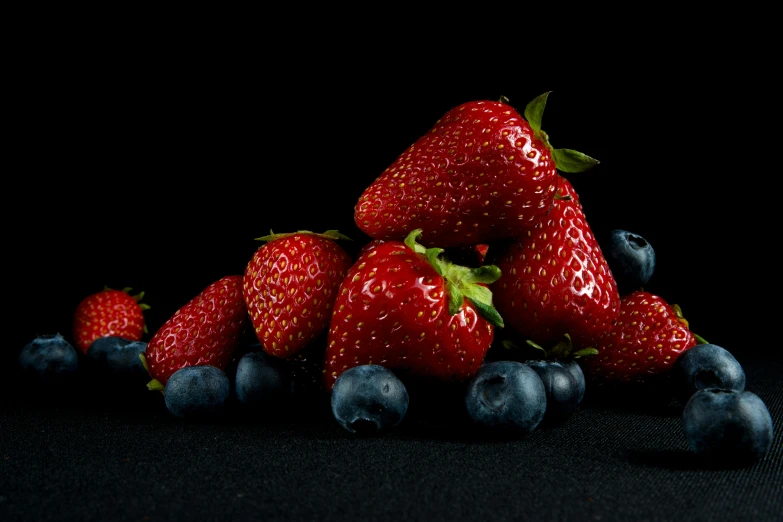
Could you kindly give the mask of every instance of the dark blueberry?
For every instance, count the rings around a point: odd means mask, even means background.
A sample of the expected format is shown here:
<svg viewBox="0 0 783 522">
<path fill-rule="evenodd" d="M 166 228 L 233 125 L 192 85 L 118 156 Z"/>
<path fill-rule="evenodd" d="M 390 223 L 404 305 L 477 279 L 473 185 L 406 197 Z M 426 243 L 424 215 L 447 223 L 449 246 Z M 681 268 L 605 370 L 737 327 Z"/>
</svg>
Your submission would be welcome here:
<svg viewBox="0 0 783 522">
<path fill-rule="evenodd" d="M 141 361 L 140 354 L 144 354 L 148 343 L 141 341 L 136 341 L 116 336 L 99 337 L 92 342 L 87 352 L 88 359 L 96 370 L 102 372 L 112 378 L 116 377 L 136 379 L 146 383 L 150 378 Z"/>
<path fill-rule="evenodd" d="M 654 250 L 648 241 L 640 235 L 621 229 L 611 231 L 609 239 L 609 247 L 606 251 L 606 258 L 616 282 L 621 296 L 644 286 L 650 279 L 654 271 L 656 263 L 656 258 Z"/>
<path fill-rule="evenodd" d="M 676 360 L 672 368 L 672 382 L 676 396 L 682 404 L 686 403 L 693 393 L 700 389 L 717 388 L 741 391 L 745 390 L 746 378 L 743 368 L 730 352 L 722 347 L 712 344 L 698 344 L 682 353 Z"/>
<path fill-rule="evenodd" d="M 524 362 L 537 373 L 543 383 L 546 394 L 546 410 L 543 421 L 548 423 L 559 422 L 570 416 L 576 410 L 579 403 L 579 386 L 573 374 L 559 362 L 552 360 L 532 360 Z"/>
<path fill-rule="evenodd" d="M 271 413 L 279 413 L 290 403 L 293 392 L 292 377 L 288 362 L 261 351 L 247 353 L 240 358 L 236 370 L 234 381 L 234 393 L 239 403 L 243 406 Z"/>
<path fill-rule="evenodd" d="M 578 395 L 577 404 L 581 403 L 584 397 L 586 389 L 586 381 L 585 376 L 581 367 L 576 360 L 569 360 L 559 361 L 575 378 L 578 390 Z"/>
<path fill-rule="evenodd" d="M 770 450 L 773 439 L 773 425 L 771 416 L 764 402 L 756 395 L 749 391 L 725 390 L 714 388 L 707 388 L 696 391 L 687 402 L 682 413 L 682 423 L 686 439 L 691 449 L 708 463 L 718 467 L 729 467 L 749 465 L 762 458 Z"/>
<path fill-rule="evenodd" d="M 36 379 L 41 383 L 57 385 L 67 381 L 77 372 L 79 365 L 79 358 L 76 349 L 58 332 L 51 335 L 47 334 L 38 336 L 23 347 L 18 356 L 18 362 L 24 376 Z"/>
<path fill-rule="evenodd" d="M 465 395 L 465 403 L 468 414 L 474 423 L 483 429 L 493 432 L 523 434 L 529 433 L 536 429 L 543 419 L 547 404 L 546 391 L 540 376 L 529 366 L 517 361 L 500 361 L 485 362 L 470 380 Z"/>
<path fill-rule="evenodd" d="M 340 425 L 350 432 L 359 435 L 373 435 L 385 433 L 397 426 L 404 418 L 408 410 L 409 396 L 405 385 L 392 371 L 380 365 L 359 365 L 348 369 L 339 376 L 333 386 L 331 394 L 331 407 L 333 416 Z"/>
<path fill-rule="evenodd" d="M 212 417 L 222 412 L 230 393 L 230 384 L 225 372 L 214 366 L 203 365 L 186 367 L 178 370 L 170 377 L 165 386 L 164 394 L 166 408 L 175 416 L 187 419 L 204 419 Z"/>
</svg>

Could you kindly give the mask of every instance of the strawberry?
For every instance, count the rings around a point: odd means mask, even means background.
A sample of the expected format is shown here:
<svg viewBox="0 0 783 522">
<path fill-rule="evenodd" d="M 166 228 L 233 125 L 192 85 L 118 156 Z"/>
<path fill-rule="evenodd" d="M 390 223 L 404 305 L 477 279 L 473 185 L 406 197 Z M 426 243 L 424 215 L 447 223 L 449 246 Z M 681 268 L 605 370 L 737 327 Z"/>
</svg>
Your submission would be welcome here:
<svg viewBox="0 0 783 522">
<path fill-rule="evenodd" d="M 541 119 L 549 92 L 527 104 L 524 118 L 503 98 L 499 101 L 471 101 L 449 110 L 431 129 L 404 152 L 365 189 L 354 208 L 354 220 L 358 227 L 372 238 L 401 240 L 413 229 L 422 229 L 422 242 L 428 246 L 438 245 L 443 248 L 474 245 L 514 237 L 528 229 L 550 209 L 557 182 L 556 171 L 581 173 L 599 162 L 574 150 L 552 148 L 547 135 L 541 128 Z"/>
<path fill-rule="evenodd" d="M 224 370 L 230 361 L 248 325 L 248 314 L 242 294 L 242 275 L 230 275 L 213 282 L 178 310 L 155 332 L 147 345 L 143 360 L 148 371 L 153 379 L 147 386 L 151 389 L 162 389 L 171 375 L 181 368 L 199 365 L 210 365 Z"/>
<path fill-rule="evenodd" d="M 620 311 L 616 320 L 594 347 L 599 351 L 596 355 L 585 358 L 583 363 L 588 380 L 595 383 L 643 383 L 647 381 L 656 381 L 665 376 L 679 355 L 699 343 L 702 339 L 690 331 L 688 323 L 682 316 L 681 311 L 677 305 L 670 305 L 661 297 L 642 290 L 637 290 L 623 297 L 620 304 Z"/>
<path fill-rule="evenodd" d="M 338 288 L 351 264 L 351 259 L 344 249 L 336 243 L 336 239 L 350 239 L 335 231 L 328 231 L 322 234 L 316 234 L 309 231 L 300 231 L 295 233 L 273 234 L 257 239 L 267 242 L 257 249 L 246 267 L 243 280 L 243 296 L 257 337 L 266 353 L 281 358 L 286 358 L 301 350 L 314 339 L 326 331 Z"/>
<path fill-rule="evenodd" d="M 502 326 L 502 320 L 492 306 L 492 295 L 487 285 L 495 281 L 499 275 L 497 267 L 488 264 L 476 269 L 452 264 L 440 255 L 444 249 L 435 248 L 426 249 L 416 241 L 422 230 L 413 230 L 404 242 L 393 240 L 375 240 L 364 247 L 340 286 L 329 328 L 324 363 L 324 377 L 327 390 L 331 390 L 337 377 L 348 368 L 365 364 L 379 364 L 388 368 L 441 381 L 459 381 L 470 377 L 478 370 L 493 339 L 495 326 Z"/>
<path fill-rule="evenodd" d="M 87 296 L 77 305 L 73 319 L 73 334 L 75 345 L 85 355 L 93 341 L 101 337 L 114 336 L 120 337 L 133 341 L 139 341 L 147 331 L 143 312 L 150 307 L 140 302 L 144 295 L 143 291 L 135 296 L 130 294 L 131 288 L 126 288 L 122 290 L 111 289 L 107 287 L 101 291 Z"/>
<path fill-rule="evenodd" d="M 578 195 L 569 181 L 558 174 L 557 195 L 549 213 L 537 222 L 534 227 L 523 236 L 507 245 L 497 263 L 502 275 L 492 287 L 497 309 L 512 331 L 542 346 L 550 346 L 563 340 L 564 335 L 568 334 L 576 350 L 588 347 L 607 330 L 619 312 L 620 299 L 615 280 L 598 243 L 585 217 Z"/>
</svg>

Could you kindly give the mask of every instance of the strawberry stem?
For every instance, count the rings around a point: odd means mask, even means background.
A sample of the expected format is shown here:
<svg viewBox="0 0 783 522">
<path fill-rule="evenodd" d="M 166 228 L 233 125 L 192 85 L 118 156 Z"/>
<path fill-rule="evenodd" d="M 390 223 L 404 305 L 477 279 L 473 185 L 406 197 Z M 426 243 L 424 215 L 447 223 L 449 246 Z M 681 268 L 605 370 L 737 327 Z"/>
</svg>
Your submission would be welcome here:
<svg viewBox="0 0 783 522">
<path fill-rule="evenodd" d="M 532 100 L 526 107 L 524 111 L 524 116 L 533 130 L 535 136 L 547 146 L 550 150 L 557 169 L 565 173 L 577 173 L 586 171 L 598 164 L 599 161 L 582 153 L 569 149 L 555 149 L 550 143 L 548 134 L 542 130 L 541 123 L 548 96 L 552 91 L 548 91 Z"/>
<path fill-rule="evenodd" d="M 701 344 L 709 344 L 709 342 L 705 339 L 699 335 L 693 332 L 691 332 L 694 336 L 700 345 Z"/>
<path fill-rule="evenodd" d="M 153 378 L 152 380 L 147 383 L 146 387 L 151 391 L 161 391 L 162 394 L 165 390 L 165 386 L 158 380 Z M 142 365 L 149 375 L 150 373 L 148 364 L 144 353 L 139 353 L 139 357 L 141 361 Z"/>
<path fill-rule="evenodd" d="M 485 265 L 475 268 L 470 268 L 452 263 L 441 256 L 444 250 L 440 248 L 426 248 L 417 242 L 423 229 L 414 229 L 405 239 L 405 244 L 418 254 L 423 255 L 434 269 L 445 281 L 446 290 L 448 294 L 449 313 L 453 315 L 459 312 L 466 297 L 479 314 L 492 325 L 503 328 L 504 324 L 502 317 L 492 305 L 492 294 L 487 285 L 497 281 L 501 274 L 500 269 L 494 265 Z"/>
<path fill-rule="evenodd" d="M 524 116 L 537 136 L 541 133 L 545 139 L 542 140 L 548 145 L 548 140 L 546 134 L 541 129 L 541 123 L 548 96 L 551 92 L 551 90 L 540 95 L 530 102 L 527 105 L 524 111 Z"/>
</svg>

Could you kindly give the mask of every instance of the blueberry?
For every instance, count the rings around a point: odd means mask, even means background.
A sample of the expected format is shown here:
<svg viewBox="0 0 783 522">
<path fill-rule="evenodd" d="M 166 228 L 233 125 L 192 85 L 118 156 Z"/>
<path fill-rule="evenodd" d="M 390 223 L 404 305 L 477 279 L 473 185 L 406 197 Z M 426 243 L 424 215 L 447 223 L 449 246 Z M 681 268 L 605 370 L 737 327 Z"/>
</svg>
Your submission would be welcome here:
<svg viewBox="0 0 783 522">
<path fill-rule="evenodd" d="M 92 342 L 87 352 L 87 356 L 96 370 L 111 378 L 119 377 L 124 378 L 133 378 L 145 382 L 149 380 L 149 375 L 142 363 L 139 355 L 146 352 L 147 342 L 132 340 L 117 336 L 107 336 L 98 338 Z"/>
<path fill-rule="evenodd" d="M 579 386 L 573 374 L 559 362 L 552 360 L 532 360 L 524 362 L 537 373 L 543 383 L 546 394 L 546 409 L 543 422 L 551 423 L 561 421 L 568 417 L 576 410 L 579 403 Z"/>
<path fill-rule="evenodd" d="M 24 346 L 18 355 L 18 363 L 24 375 L 35 379 L 44 384 L 58 385 L 66 381 L 77 372 L 79 365 L 79 358 L 76 350 L 60 333 L 40 335 Z"/>
<path fill-rule="evenodd" d="M 517 361 L 500 360 L 484 363 L 470 380 L 465 395 L 465 403 L 469 416 L 476 425 L 491 432 L 521 434 L 529 433 L 536 429 L 543 419 L 547 404 L 546 391 L 540 376 L 529 366 Z"/>
<path fill-rule="evenodd" d="M 577 386 L 578 393 L 577 404 L 581 403 L 584 397 L 586 389 L 586 381 L 585 376 L 581 367 L 576 360 L 570 359 L 572 360 L 567 360 L 559 361 L 565 368 L 571 372 L 575 379 Z"/>
<path fill-rule="evenodd" d="M 746 378 L 743 368 L 730 352 L 722 347 L 712 344 L 698 344 L 682 353 L 676 360 L 672 368 L 672 382 L 675 394 L 682 404 L 686 403 L 693 393 L 700 389 L 711 388 L 717 388 L 741 391 L 745 390 Z"/>
<path fill-rule="evenodd" d="M 291 372 L 286 361 L 275 357 L 261 351 L 247 353 L 240 358 L 238 362 L 234 379 L 234 393 L 239 403 L 243 406 L 257 410 L 278 413 L 289 403 L 293 394 L 292 389 L 293 384 Z"/>
<path fill-rule="evenodd" d="M 640 235 L 620 229 L 616 229 L 610 232 L 609 245 L 606 254 L 606 258 L 616 282 L 621 295 L 625 295 L 644 286 L 650 279 L 655 269 L 656 259 L 654 250 L 648 241 Z"/>
<path fill-rule="evenodd" d="M 350 432 L 359 435 L 374 435 L 388 432 L 399 424 L 408 412 L 409 396 L 404 383 L 390 370 L 380 365 L 359 365 L 348 369 L 339 376 L 333 386 L 331 394 L 331 408 L 333 416 L 341 426 Z"/>
<path fill-rule="evenodd" d="M 707 388 L 696 391 L 687 402 L 682 413 L 682 423 L 686 439 L 691 449 L 708 464 L 720 467 L 729 467 L 749 465 L 762 458 L 770 450 L 773 439 L 773 423 L 769 412 L 763 401 L 756 395 L 749 391 L 726 390 L 714 388 Z"/>
<path fill-rule="evenodd" d="M 173 373 L 165 385 L 164 394 L 166 407 L 174 416 L 187 419 L 204 419 L 212 417 L 222 412 L 230 393 L 230 382 L 224 371 L 214 366 L 203 365 L 182 368 Z"/>
</svg>

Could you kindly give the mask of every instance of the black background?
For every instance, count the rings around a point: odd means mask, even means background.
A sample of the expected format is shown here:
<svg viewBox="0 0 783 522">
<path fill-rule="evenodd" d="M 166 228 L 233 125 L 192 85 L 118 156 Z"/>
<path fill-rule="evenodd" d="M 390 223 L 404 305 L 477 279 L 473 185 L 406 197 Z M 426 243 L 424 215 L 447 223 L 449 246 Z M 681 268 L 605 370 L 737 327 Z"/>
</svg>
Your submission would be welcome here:
<svg viewBox="0 0 783 522">
<path fill-rule="evenodd" d="M 748 25 L 733 11 L 725 24 L 699 11 L 697 21 L 665 10 L 666 22 L 618 11 L 618 27 L 612 32 L 586 22 L 578 31 L 554 25 L 557 6 L 547 5 L 547 17 L 513 15 L 495 5 L 418 28 L 384 23 L 390 8 L 339 27 L 332 18 L 308 11 L 289 18 L 269 12 L 247 19 L 191 21 L 195 8 L 167 17 L 156 11 L 42 13 L 11 21 L 21 33 L 8 48 L 5 79 L 8 128 L 3 196 L 4 313 L 2 463 L 0 510 L 16 520 L 298 519 L 305 520 L 505 520 L 529 517 L 553 520 L 768 520 L 780 511 L 780 351 L 776 342 L 779 228 L 776 161 L 777 83 L 766 60 L 762 12 Z M 564 426 L 539 430 L 521 441 L 476 440 L 459 431 L 411 425 L 382 439 L 356 440 L 334 423 L 257 426 L 245 418 L 203 426 L 179 422 L 161 404 L 128 412 L 110 398 L 98 409 L 92 399 L 55 406 L 14 403 L 31 391 L 27 382 L 16 380 L 16 352 L 37 335 L 60 332 L 70 338 L 72 314 L 80 300 L 106 286 L 144 291 L 150 334 L 210 282 L 242 271 L 260 243 L 253 239 L 273 231 L 338 229 L 355 240 L 346 247 L 354 253 L 367 240 L 353 224 L 353 206 L 364 188 L 450 108 L 470 100 L 507 97 L 516 108 L 551 90 L 542 124 L 555 147 L 576 149 L 602 162 L 592 171 L 571 176 L 592 229 L 599 238 L 618 227 L 646 236 L 656 250 L 659 265 L 647 289 L 682 307 L 695 333 L 732 351 L 749 370 L 749 387 L 767 401 L 776 421 L 776 443 L 766 461 L 747 470 L 706 471 L 687 450 L 676 411 L 662 414 L 598 407 L 582 408 Z"/>
<path fill-rule="evenodd" d="M 588 68 L 567 81 L 528 67 L 480 67 L 474 63 L 408 68 L 401 57 L 367 59 L 354 49 L 312 48 L 293 59 L 276 61 L 268 54 L 251 61 L 244 55 L 185 49 L 173 44 L 163 47 L 54 47 L 16 78 L 21 114 L 11 147 L 21 160 L 8 175 L 4 258 L 11 287 L 5 296 L 12 315 L 7 357 L 38 334 L 58 332 L 70 336 L 72 314 L 80 299 L 107 286 L 144 291 L 150 333 L 200 290 L 223 275 L 240 274 L 260 243 L 254 239 L 270 232 L 337 229 L 355 240 L 344 245 L 352 254 L 369 239 L 353 223 L 353 207 L 364 188 L 450 108 L 470 100 L 507 98 L 520 112 L 537 95 L 551 91 L 542 124 L 555 147 L 576 149 L 601 161 L 592 171 L 568 176 L 579 192 L 587 219 L 600 240 L 614 227 L 641 233 L 654 246 L 659 264 L 646 289 L 680 305 L 696 333 L 737 353 L 760 353 L 770 348 L 762 329 L 771 310 L 765 304 L 775 269 L 770 211 L 774 201 L 760 143 L 769 107 L 763 79 L 736 87 L 724 82 L 721 70 L 707 63 L 670 62 L 666 77 L 659 72 L 666 64 L 649 61 L 620 70 Z"/>
</svg>

